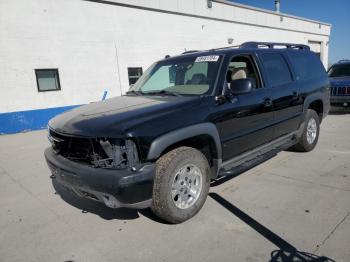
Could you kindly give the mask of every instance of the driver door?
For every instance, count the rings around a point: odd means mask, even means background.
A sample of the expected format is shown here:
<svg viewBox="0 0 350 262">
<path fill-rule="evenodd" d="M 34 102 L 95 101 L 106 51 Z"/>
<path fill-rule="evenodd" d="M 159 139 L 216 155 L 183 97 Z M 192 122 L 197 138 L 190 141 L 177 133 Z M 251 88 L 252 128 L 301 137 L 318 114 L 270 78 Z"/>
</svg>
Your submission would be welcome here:
<svg viewBox="0 0 350 262">
<path fill-rule="evenodd" d="M 228 160 L 238 155 L 271 141 L 273 138 L 273 113 L 271 101 L 271 89 L 264 87 L 260 75 L 254 55 L 240 55 L 232 58 L 227 69 L 227 77 L 226 82 L 242 78 L 250 78 L 253 83 L 253 90 L 249 93 L 233 96 L 226 102 L 222 104 L 218 104 L 216 110 L 217 110 L 215 123 L 218 129 L 221 140 L 223 153 L 223 161 Z M 230 88 L 227 83 L 225 88 Z M 229 92 L 227 89 L 225 92 Z"/>
</svg>

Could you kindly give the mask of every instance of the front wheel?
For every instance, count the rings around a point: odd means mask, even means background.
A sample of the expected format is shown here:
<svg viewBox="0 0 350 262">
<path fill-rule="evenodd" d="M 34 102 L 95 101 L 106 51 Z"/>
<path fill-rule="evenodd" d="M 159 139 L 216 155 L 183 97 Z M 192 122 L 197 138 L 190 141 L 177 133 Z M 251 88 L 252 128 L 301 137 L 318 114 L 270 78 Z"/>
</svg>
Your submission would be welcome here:
<svg viewBox="0 0 350 262">
<path fill-rule="evenodd" d="M 210 180 L 210 170 L 208 162 L 205 156 L 199 151 L 193 148 L 187 147 L 179 147 L 167 153 L 158 159 L 156 166 L 156 172 L 154 180 L 152 205 L 151 206 L 152 211 L 159 217 L 168 222 L 173 223 L 180 223 L 194 216 L 202 207 L 206 199 L 209 190 Z"/>
<path fill-rule="evenodd" d="M 311 109 L 308 109 L 306 115 L 305 120 L 305 124 L 302 135 L 299 141 L 296 145 L 292 147 L 292 149 L 301 152 L 308 152 L 314 149 L 318 141 L 319 133 L 320 128 L 319 117 L 315 111 Z"/>
</svg>

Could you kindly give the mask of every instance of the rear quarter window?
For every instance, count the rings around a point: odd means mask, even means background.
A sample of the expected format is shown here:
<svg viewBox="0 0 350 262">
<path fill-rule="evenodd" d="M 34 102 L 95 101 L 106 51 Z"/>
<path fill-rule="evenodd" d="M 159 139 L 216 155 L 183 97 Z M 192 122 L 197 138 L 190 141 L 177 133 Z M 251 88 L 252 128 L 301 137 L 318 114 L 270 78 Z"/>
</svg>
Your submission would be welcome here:
<svg viewBox="0 0 350 262">
<path fill-rule="evenodd" d="M 326 72 L 324 67 L 319 58 L 315 53 L 311 52 L 296 51 L 292 51 L 288 53 L 289 57 L 296 74 L 298 80 L 305 80 L 313 78 L 317 78 L 326 76 Z"/>
</svg>

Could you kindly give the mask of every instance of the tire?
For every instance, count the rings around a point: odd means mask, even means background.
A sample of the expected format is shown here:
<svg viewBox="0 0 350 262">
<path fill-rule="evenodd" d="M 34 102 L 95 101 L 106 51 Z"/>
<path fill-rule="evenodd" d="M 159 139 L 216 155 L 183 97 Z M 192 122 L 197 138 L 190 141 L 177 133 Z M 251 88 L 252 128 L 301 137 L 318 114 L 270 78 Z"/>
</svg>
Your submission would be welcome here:
<svg viewBox="0 0 350 262">
<path fill-rule="evenodd" d="M 160 218 L 170 223 L 175 224 L 183 222 L 189 219 L 199 212 L 203 205 L 207 197 L 210 184 L 210 168 L 206 157 L 199 151 L 190 147 L 179 147 L 161 156 L 156 163 L 156 173 L 154 179 L 152 202 L 151 208 L 154 214 Z"/>
<path fill-rule="evenodd" d="M 308 152 L 313 150 L 317 144 L 320 130 L 320 126 L 319 117 L 317 113 L 314 110 L 308 109 L 306 114 L 305 121 L 305 125 L 301 136 L 298 143 L 292 147 L 292 151 L 293 150 L 300 152 Z M 314 129 L 315 133 L 313 131 Z M 312 133 L 313 135 L 310 134 Z"/>
</svg>

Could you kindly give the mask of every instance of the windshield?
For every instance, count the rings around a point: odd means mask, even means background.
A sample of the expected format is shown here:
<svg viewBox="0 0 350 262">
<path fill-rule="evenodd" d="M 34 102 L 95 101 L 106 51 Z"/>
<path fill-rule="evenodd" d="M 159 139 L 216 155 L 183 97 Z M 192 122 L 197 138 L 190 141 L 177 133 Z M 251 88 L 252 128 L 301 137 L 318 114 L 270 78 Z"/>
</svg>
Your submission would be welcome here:
<svg viewBox="0 0 350 262">
<path fill-rule="evenodd" d="M 174 59 L 167 61 L 158 62 L 152 65 L 140 78 L 130 90 L 129 92 L 139 92 L 143 94 L 154 94 L 161 93 L 166 94 L 189 95 L 202 95 L 211 93 L 217 74 L 221 57 L 217 55 L 211 56 L 187 57 L 182 57 L 178 59 Z"/>
<path fill-rule="evenodd" d="M 335 65 L 331 67 L 328 73 L 329 77 L 337 77 L 350 76 L 350 64 L 345 64 L 341 65 Z"/>
</svg>

